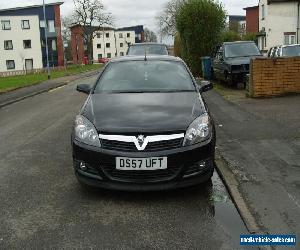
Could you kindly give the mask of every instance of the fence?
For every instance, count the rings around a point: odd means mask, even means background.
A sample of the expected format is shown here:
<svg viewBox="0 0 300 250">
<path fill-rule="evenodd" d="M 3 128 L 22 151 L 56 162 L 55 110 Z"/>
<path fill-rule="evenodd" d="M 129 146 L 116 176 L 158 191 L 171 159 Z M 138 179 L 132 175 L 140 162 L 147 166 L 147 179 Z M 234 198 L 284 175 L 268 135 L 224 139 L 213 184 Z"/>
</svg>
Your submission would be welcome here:
<svg viewBox="0 0 300 250">
<path fill-rule="evenodd" d="M 253 59 L 251 64 L 249 80 L 247 88 L 247 94 L 251 97 L 268 97 L 279 96 L 284 95 L 290 93 L 300 93 L 300 57 L 294 57 L 290 58 L 259 58 Z"/>
<path fill-rule="evenodd" d="M 39 68 L 41 69 L 25 70 L 19 70 L 3 72 L 0 72 L 0 77 L 5 77 L 16 76 L 30 74 L 38 74 L 47 72 L 47 68 Z M 56 67 L 51 67 L 51 71 L 58 71 L 67 69 L 64 67 L 66 66 L 58 66 Z"/>
</svg>

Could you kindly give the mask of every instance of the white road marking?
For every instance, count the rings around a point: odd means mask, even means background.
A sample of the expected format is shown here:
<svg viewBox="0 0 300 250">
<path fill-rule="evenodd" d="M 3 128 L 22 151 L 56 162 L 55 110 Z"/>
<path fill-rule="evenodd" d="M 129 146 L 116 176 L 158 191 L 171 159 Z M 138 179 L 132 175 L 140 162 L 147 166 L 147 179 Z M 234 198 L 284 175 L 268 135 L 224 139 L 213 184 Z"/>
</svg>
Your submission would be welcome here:
<svg viewBox="0 0 300 250">
<path fill-rule="evenodd" d="M 65 87 L 67 85 L 63 85 L 63 86 L 58 87 L 48 91 L 50 93 Z"/>
</svg>

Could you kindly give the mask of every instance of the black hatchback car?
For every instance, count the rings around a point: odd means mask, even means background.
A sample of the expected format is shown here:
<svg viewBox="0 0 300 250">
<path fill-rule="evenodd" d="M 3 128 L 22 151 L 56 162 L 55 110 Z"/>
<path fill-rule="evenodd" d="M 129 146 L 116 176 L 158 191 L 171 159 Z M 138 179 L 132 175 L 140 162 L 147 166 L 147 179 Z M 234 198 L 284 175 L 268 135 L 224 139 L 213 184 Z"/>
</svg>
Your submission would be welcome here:
<svg viewBox="0 0 300 250">
<path fill-rule="evenodd" d="M 211 89 L 212 85 L 208 82 L 203 82 L 199 87 L 187 67 L 181 59 L 167 56 L 152 56 L 148 57 L 124 57 L 111 60 L 105 67 L 93 87 L 83 84 L 77 86 L 77 90 L 90 94 L 75 121 L 72 134 L 73 156 L 75 173 L 79 181 L 84 184 L 111 189 L 140 191 L 170 189 L 193 185 L 210 180 L 214 169 L 215 131 L 213 121 L 201 96 L 201 92 Z"/>
</svg>

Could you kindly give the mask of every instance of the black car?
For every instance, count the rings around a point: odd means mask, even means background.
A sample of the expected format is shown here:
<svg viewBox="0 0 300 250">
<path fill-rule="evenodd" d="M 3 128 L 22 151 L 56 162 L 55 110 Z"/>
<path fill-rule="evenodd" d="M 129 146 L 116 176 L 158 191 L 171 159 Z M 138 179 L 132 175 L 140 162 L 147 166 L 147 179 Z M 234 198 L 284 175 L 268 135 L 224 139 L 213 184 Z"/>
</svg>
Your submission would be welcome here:
<svg viewBox="0 0 300 250">
<path fill-rule="evenodd" d="M 199 87 L 184 62 L 178 58 L 166 56 L 156 56 L 144 57 L 124 57 L 111 60 L 105 67 L 92 88 L 85 84 L 78 85 L 76 90 L 90 94 L 75 121 L 72 137 L 74 168 L 79 182 L 88 185 L 111 189 L 128 190 L 157 190 L 183 187 L 209 181 L 214 171 L 215 129 L 212 119 L 200 93 L 213 88 L 209 82 L 205 82 Z"/>
<path fill-rule="evenodd" d="M 139 43 L 137 44 L 133 44 L 129 46 L 127 51 L 127 55 L 134 56 L 140 56 L 145 55 L 145 52 L 148 55 L 168 55 L 168 50 L 166 45 L 165 44 L 155 43 Z"/>
<path fill-rule="evenodd" d="M 226 42 L 221 45 L 217 47 L 213 55 L 213 61 L 212 66 L 213 76 L 217 79 L 225 81 L 229 85 L 234 85 L 239 83 L 246 84 L 246 75 L 249 74 L 249 70 L 250 60 L 255 57 L 259 57 L 262 56 L 257 46 L 254 42 L 250 41 L 242 41 L 240 42 Z"/>
</svg>

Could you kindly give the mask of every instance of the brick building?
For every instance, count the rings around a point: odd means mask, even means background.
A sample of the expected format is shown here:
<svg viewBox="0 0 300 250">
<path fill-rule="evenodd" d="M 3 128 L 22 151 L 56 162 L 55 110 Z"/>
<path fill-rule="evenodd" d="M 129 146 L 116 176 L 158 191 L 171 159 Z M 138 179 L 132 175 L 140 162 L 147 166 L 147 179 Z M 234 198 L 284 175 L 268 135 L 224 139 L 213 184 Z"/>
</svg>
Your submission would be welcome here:
<svg viewBox="0 0 300 250">
<path fill-rule="evenodd" d="M 109 27 L 100 27 L 94 26 L 84 27 L 81 25 L 75 25 L 70 28 L 71 30 L 71 47 L 72 53 L 73 63 L 80 64 L 84 62 L 84 58 L 88 57 L 87 48 L 84 37 L 85 35 L 89 35 L 92 41 L 93 57 L 94 62 L 104 58 L 113 58 L 118 56 L 122 56 L 126 54 L 129 44 L 139 43 L 144 42 L 144 35 L 143 26 L 138 26 L 128 27 L 116 29 Z"/>
<path fill-rule="evenodd" d="M 245 8 L 244 9 L 246 12 L 246 32 L 249 33 L 258 33 L 259 31 L 259 6 L 254 6 Z"/>
</svg>

